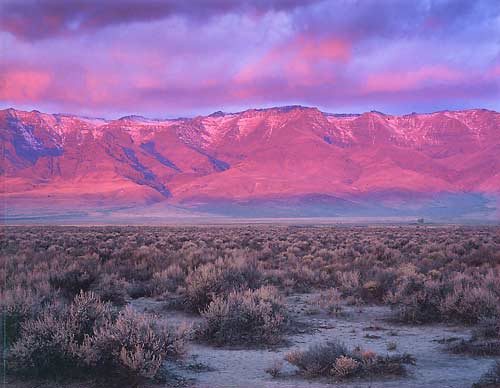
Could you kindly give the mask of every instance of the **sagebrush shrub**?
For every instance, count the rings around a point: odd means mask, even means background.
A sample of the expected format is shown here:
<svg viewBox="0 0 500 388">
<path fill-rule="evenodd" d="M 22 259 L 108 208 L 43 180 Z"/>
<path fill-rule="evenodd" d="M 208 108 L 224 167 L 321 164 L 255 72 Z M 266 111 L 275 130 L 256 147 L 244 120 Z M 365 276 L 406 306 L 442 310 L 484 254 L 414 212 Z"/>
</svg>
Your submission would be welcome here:
<svg viewBox="0 0 500 388">
<path fill-rule="evenodd" d="M 2 338 L 6 339 L 7 344 L 15 342 L 19 336 L 23 322 L 38 316 L 44 305 L 50 302 L 54 297 L 50 295 L 42 295 L 29 289 L 18 287 L 0 292 L 0 308 L 2 312 Z"/>
<path fill-rule="evenodd" d="M 152 281 L 154 285 L 154 293 L 157 295 L 162 295 L 168 292 L 172 293 L 176 291 L 184 282 L 186 275 L 184 270 L 177 264 L 172 264 L 164 270 L 154 273 Z"/>
<path fill-rule="evenodd" d="M 360 275 L 359 271 L 346 271 L 344 272 L 338 272 L 336 275 L 340 290 L 342 291 L 345 296 L 351 296 L 355 295 L 360 287 Z"/>
<path fill-rule="evenodd" d="M 112 319 L 114 312 L 109 304 L 101 301 L 100 297 L 93 292 L 80 292 L 74 299 L 67 309 L 63 310 L 61 314 L 61 324 L 64 328 L 75 345 L 81 345 L 85 338 L 92 336 L 97 329 Z"/>
<path fill-rule="evenodd" d="M 101 300 L 105 302 L 109 302 L 117 306 L 122 306 L 126 304 L 127 292 L 126 293 L 127 282 L 120 278 L 115 274 L 103 274 L 100 278 L 92 288 L 92 290 L 99 296 Z"/>
<path fill-rule="evenodd" d="M 285 359 L 290 363 L 298 368 L 301 373 L 309 377 L 318 377 L 322 376 L 340 379 L 357 376 L 364 376 L 403 375 L 407 372 L 403 364 L 414 364 L 414 358 L 407 354 L 403 355 L 381 356 L 369 351 L 365 352 L 360 350 L 352 351 L 340 342 L 331 341 L 326 343 L 312 345 L 307 350 L 295 350 L 290 352 L 285 355 Z"/>
<path fill-rule="evenodd" d="M 440 302 L 439 309 L 444 319 L 451 320 L 458 320 L 467 323 L 476 323 L 482 318 L 496 318 L 499 314 L 499 298 L 491 291 L 480 286 L 473 286 L 458 284 L 453 287 L 453 290 Z"/>
<path fill-rule="evenodd" d="M 386 303 L 390 304 L 395 309 L 397 319 L 404 322 L 415 323 L 423 323 L 441 320 L 441 316 L 440 305 L 444 294 L 441 283 L 431 280 L 426 280 L 424 276 L 420 274 L 415 274 L 400 279 L 396 290 L 387 294 L 385 298 Z"/>
<path fill-rule="evenodd" d="M 128 307 L 116 316 L 110 305 L 101 301 L 97 295 L 91 292 L 86 293 L 80 292 L 69 306 L 51 306 L 45 310 L 36 318 L 25 321 L 22 325 L 21 335 L 9 351 L 8 364 L 10 370 L 27 375 L 48 376 L 81 374 L 92 367 L 94 372 L 103 376 L 113 374 L 137 378 L 142 377 L 153 377 L 158 371 L 163 361 L 169 357 L 173 358 L 181 355 L 184 344 L 181 334 L 156 321 L 153 317 L 138 313 Z"/>
<path fill-rule="evenodd" d="M 330 375 L 332 369 L 337 359 L 344 356 L 351 356 L 346 346 L 339 342 L 332 341 L 327 343 L 315 344 L 310 347 L 306 350 L 295 350 L 286 354 L 285 359 L 290 363 L 298 368 L 304 374 L 312 377 Z"/>
<path fill-rule="evenodd" d="M 256 226 L 213 226 L 209 228 L 177 227 L 40 227 L 36 226 L 14 227 L 5 226 L 0 235 L 0 278 L 5 279 L 0 286 L 0 304 L 4 313 L 8 346 L 12 346 L 30 332 L 44 344 L 65 343 L 58 331 L 75 333 L 78 328 L 62 327 L 60 323 L 70 321 L 67 311 L 75 296 L 82 291 L 93 291 L 102 299 L 120 307 L 128 297 L 162 296 L 170 307 L 182 305 L 196 312 L 205 311 L 214 298 L 226 299 L 230 293 L 259 288 L 266 284 L 276 285 L 282 292 L 338 289 L 343 303 L 389 303 L 399 319 L 408 322 L 457 321 L 473 324 L 479 321 L 496 320 L 500 290 L 500 230 L 497 226 L 485 227 L 381 227 L 359 228 Z M 141 370 L 149 376 L 155 368 L 140 360 L 152 359 L 145 349 L 138 347 L 137 352 L 130 350 L 116 352 L 108 371 Z M 483 333 L 456 346 L 461 350 L 481 354 L 498 354 L 499 338 L 494 336 L 494 324 L 479 328 Z M 63 355 L 74 366 L 73 355 L 89 351 L 75 339 L 69 348 L 78 350 Z M 365 372 L 369 363 L 350 351 L 346 356 L 362 364 Z M 333 297 L 325 308 L 337 309 L 340 300 Z M 77 356 L 77 363 L 84 363 L 79 369 L 86 367 L 85 357 Z M 48 357 L 56 357 L 61 346 L 47 347 L 57 349 Z M 110 325 L 117 319 L 112 312 Z M 24 322 L 32 329 L 23 331 Z"/>
<path fill-rule="evenodd" d="M 227 295 L 235 290 L 249 289 L 255 289 L 259 287 L 261 283 L 261 274 L 255 260 L 250 260 L 245 257 L 219 259 L 212 263 L 207 263 L 197 268 L 186 277 L 186 295 L 188 303 L 191 309 L 195 311 L 203 311 L 216 297 Z"/>
<path fill-rule="evenodd" d="M 270 287 L 264 287 L 256 290 L 234 291 L 228 295 L 216 297 L 202 313 L 204 320 L 199 334 L 206 340 L 218 344 L 259 343 L 275 343 L 279 341 L 287 323 L 287 311 L 276 290 Z"/>
<path fill-rule="evenodd" d="M 96 281 L 98 277 L 97 269 L 91 265 L 87 265 L 79 267 L 76 263 L 69 268 L 59 273 L 54 273 L 49 280 L 50 283 L 55 289 L 60 290 L 63 295 L 71 299 L 81 291 L 89 291 L 91 287 Z"/>
<path fill-rule="evenodd" d="M 9 353 L 9 367 L 14 370 L 36 375 L 66 374 L 79 367 L 82 361 L 81 350 L 84 340 L 93 334 L 95 329 L 111 318 L 112 313 L 109 305 L 102 303 L 98 297 L 92 292 L 86 293 L 80 292 L 69 306 L 49 306 L 37 317 L 24 321 L 22 325 L 20 339 L 14 343 Z"/>
<path fill-rule="evenodd" d="M 54 376 L 68 373 L 68 370 L 76 368 L 77 361 L 73 356 L 72 347 L 70 343 L 72 333 L 66 332 L 57 313 L 48 309 L 35 319 L 28 320 L 23 322 L 21 332 L 21 338 L 9 349 L 8 356 L 8 367 L 10 371 L 28 376 Z"/>
<path fill-rule="evenodd" d="M 87 364 L 102 370 L 109 368 L 116 370 L 122 374 L 132 377 L 141 377 L 150 378 L 155 376 L 166 359 L 172 359 L 181 356 L 184 351 L 184 340 L 183 333 L 175 331 L 159 321 L 154 317 L 138 313 L 127 306 L 114 320 L 108 320 L 102 325 L 94 330 L 94 335 L 86 338 L 83 345 L 84 349 L 82 353 Z"/>
</svg>

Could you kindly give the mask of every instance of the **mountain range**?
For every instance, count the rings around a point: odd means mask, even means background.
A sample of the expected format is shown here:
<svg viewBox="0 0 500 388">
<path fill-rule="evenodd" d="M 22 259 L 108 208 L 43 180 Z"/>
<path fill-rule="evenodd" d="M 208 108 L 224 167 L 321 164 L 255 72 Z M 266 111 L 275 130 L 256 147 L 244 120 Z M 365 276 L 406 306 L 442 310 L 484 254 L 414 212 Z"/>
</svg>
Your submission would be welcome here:
<svg viewBox="0 0 500 388">
<path fill-rule="evenodd" d="M 482 109 L 447 111 L 424 114 L 390 115 L 375 111 L 358 114 L 329 114 L 312 107 L 288 106 L 264 109 L 252 109 L 236 113 L 216 112 L 207 116 L 172 119 L 150 119 L 139 116 L 129 116 L 114 120 L 8 109 L 0 110 L 0 127 L 2 188 L 0 195 L 6 221 L 26 217 L 72 217 L 126 215 L 176 216 L 210 215 L 232 217 L 364 217 L 399 216 L 455 219 L 498 220 L 498 196 L 500 192 L 500 113 Z"/>
</svg>

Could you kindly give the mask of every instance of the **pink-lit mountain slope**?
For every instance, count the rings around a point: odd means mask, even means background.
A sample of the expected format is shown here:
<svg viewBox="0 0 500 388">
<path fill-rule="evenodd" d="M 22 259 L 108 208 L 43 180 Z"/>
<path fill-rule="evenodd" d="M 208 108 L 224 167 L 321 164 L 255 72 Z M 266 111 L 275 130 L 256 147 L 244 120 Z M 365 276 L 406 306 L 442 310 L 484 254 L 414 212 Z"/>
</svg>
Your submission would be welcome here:
<svg viewBox="0 0 500 388">
<path fill-rule="evenodd" d="M 486 110 L 445 111 L 436 113 L 395 116 L 372 112 L 355 115 L 333 115 L 311 108 L 294 106 L 230 113 L 218 112 L 205 117 L 169 120 L 154 120 L 133 116 L 112 121 L 10 109 L 0 111 L 0 137 L 3 157 L 1 162 L 2 186 L 1 198 L 7 216 L 18 213 L 35 214 L 41 210 L 79 212 L 150 206 L 154 209 L 171 207 L 231 215 L 256 216 L 308 216 L 401 214 L 448 215 L 467 213 L 479 215 L 495 214 L 500 186 L 500 113 Z"/>
</svg>

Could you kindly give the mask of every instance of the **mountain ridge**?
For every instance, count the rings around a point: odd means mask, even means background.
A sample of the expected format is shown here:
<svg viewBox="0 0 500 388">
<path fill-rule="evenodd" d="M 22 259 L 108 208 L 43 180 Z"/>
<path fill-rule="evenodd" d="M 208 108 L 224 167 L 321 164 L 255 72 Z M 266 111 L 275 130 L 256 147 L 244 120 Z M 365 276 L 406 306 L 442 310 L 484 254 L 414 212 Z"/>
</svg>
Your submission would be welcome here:
<svg viewBox="0 0 500 388">
<path fill-rule="evenodd" d="M 331 211 L 342 214 L 341 200 L 353 207 L 389 209 L 389 213 L 405 213 L 402 209 L 424 198 L 477 195 L 489 198 L 488 213 L 500 190 L 500 113 L 486 109 L 448 110 L 423 114 L 391 115 L 374 111 L 357 114 L 335 114 L 322 112 L 315 107 L 286 106 L 249 110 L 233 113 L 219 112 L 191 118 L 153 119 L 132 115 L 113 120 L 64 114 L 50 114 L 9 109 L 0 110 L 0 138 L 3 155 L 1 169 L 4 184 L 0 195 L 7 213 L 13 209 L 37 212 L 41 209 L 112 209 L 118 207 L 134 207 L 161 203 L 211 212 L 211 204 L 217 203 L 215 214 L 225 205 L 229 215 L 234 204 L 251 203 L 257 216 L 260 202 L 283 206 L 297 215 L 296 207 L 318 205 L 317 216 Z M 325 196 L 322 201 L 310 201 L 316 196 Z"/>
<path fill-rule="evenodd" d="M 458 109 L 447 109 L 428 112 L 415 112 L 400 114 L 393 114 L 375 110 L 371 110 L 360 113 L 336 112 L 331 112 L 323 111 L 316 107 L 304 105 L 296 104 L 294 105 L 279 105 L 270 107 L 258 108 L 248 108 L 240 111 L 228 112 L 220 110 L 204 115 L 187 116 L 165 117 L 152 117 L 135 114 L 129 114 L 124 116 L 113 118 L 108 118 L 82 114 L 75 114 L 67 112 L 59 112 L 55 113 L 43 112 L 35 109 L 31 110 L 27 110 L 10 107 L 0 109 L 0 112 L 9 111 L 28 113 L 36 113 L 55 116 L 60 116 L 87 119 L 94 119 L 106 121 L 112 121 L 130 118 L 142 118 L 148 121 L 175 121 L 192 119 L 198 117 L 216 117 L 220 115 L 232 115 L 239 114 L 251 111 L 262 111 L 286 109 L 294 108 L 301 109 L 310 109 L 317 110 L 326 115 L 342 117 L 353 117 L 362 115 L 364 113 L 378 113 L 382 115 L 404 117 L 402 116 L 421 115 L 430 115 L 438 113 L 446 113 L 476 111 L 483 111 L 495 113 L 500 113 L 496 110 L 478 107 L 474 108 Z"/>
</svg>

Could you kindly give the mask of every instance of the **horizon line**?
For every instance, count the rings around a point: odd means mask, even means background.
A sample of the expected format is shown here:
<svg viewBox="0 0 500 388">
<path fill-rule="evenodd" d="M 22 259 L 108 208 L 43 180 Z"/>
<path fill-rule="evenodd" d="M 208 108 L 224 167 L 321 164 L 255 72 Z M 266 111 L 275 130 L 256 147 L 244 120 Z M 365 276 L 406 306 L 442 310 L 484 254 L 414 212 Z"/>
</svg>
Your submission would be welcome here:
<svg viewBox="0 0 500 388">
<path fill-rule="evenodd" d="M 188 119 L 194 119 L 200 117 L 204 117 L 232 115 L 236 115 L 252 111 L 266 111 L 275 109 L 280 110 L 305 109 L 316 110 L 325 115 L 338 116 L 360 116 L 369 113 L 376 113 L 387 116 L 400 117 L 408 116 L 416 114 L 421 115 L 428 115 L 447 112 L 486 111 L 493 112 L 498 114 L 500 112 L 493 109 L 483 108 L 449 109 L 445 109 L 428 112 L 415 112 L 400 114 L 392 114 L 373 109 L 362 112 L 338 112 L 336 113 L 323 111 L 315 106 L 309 106 L 298 104 L 293 104 L 289 105 L 282 105 L 260 108 L 249 108 L 233 112 L 227 112 L 220 110 L 215 111 L 209 114 L 203 115 L 199 114 L 191 116 L 185 116 L 156 118 L 144 116 L 139 114 L 132 114 L 126 115 L 116 118 L 107 118 L 89 115 L 77 114 L 65 112 L 52 113 L 41 111 L 37 109 L 28 110 L 15 108 L 11 106 L 6 108 L 0 108 L 0 112 L 5 111 L 13 110 L 17 112 L 30 113 L 37 113 L 55 116 L 60 116 L 73 117 L 85 119 L 96 119 L 110 122 L 122 120 L 129 118 L 137 118 L 154 121 L 172 121 Z"/>
</svg>

